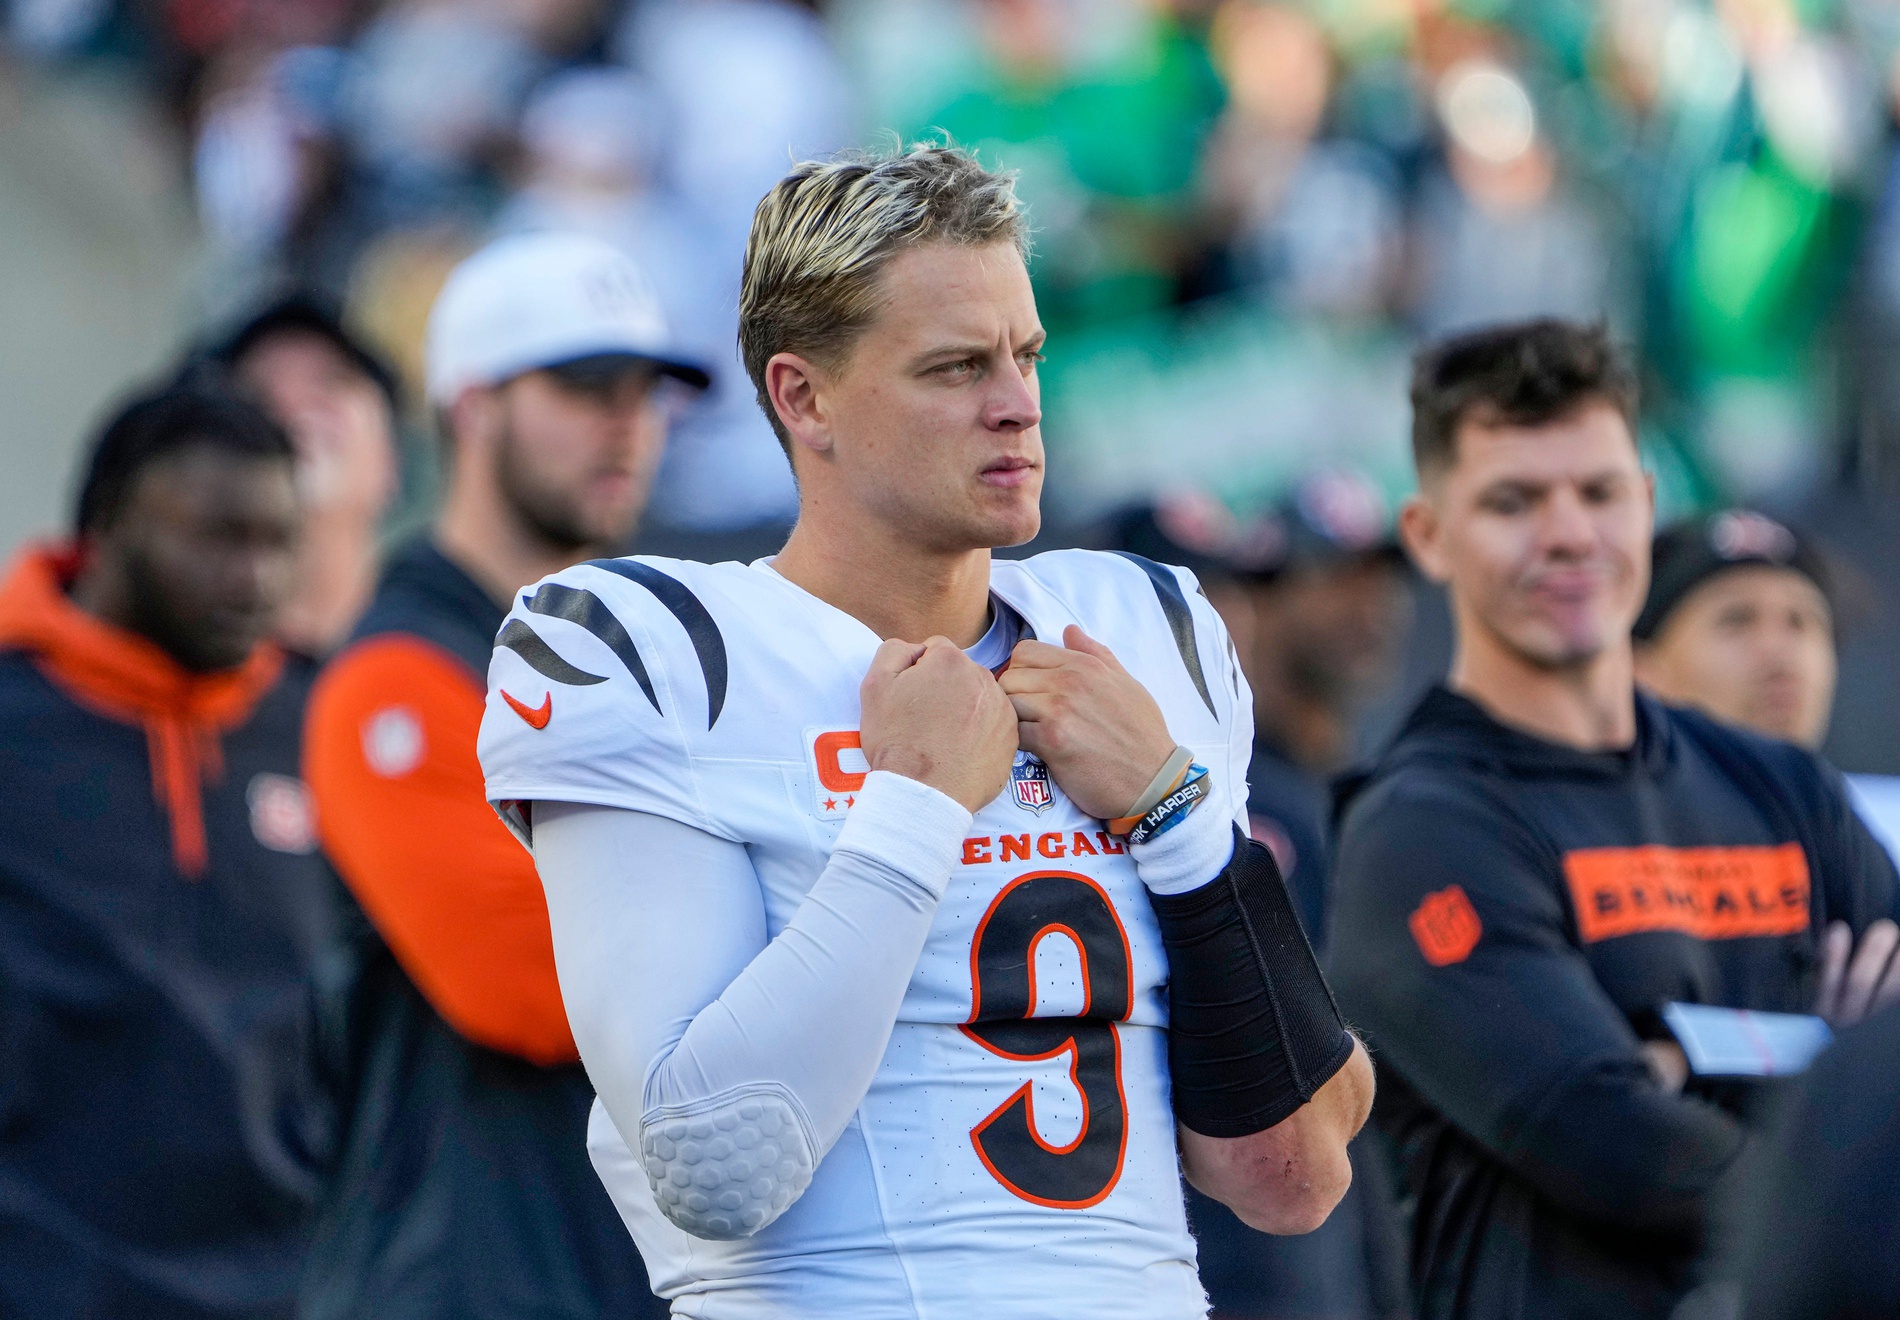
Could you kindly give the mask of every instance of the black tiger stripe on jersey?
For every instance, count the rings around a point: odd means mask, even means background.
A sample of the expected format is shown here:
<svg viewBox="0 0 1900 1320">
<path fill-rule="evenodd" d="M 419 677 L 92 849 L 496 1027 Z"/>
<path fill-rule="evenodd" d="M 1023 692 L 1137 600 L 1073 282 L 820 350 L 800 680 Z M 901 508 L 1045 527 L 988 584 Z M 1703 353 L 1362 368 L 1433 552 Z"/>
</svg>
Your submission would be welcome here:
<svg viewBox="0 0 1900 1320">
<path fill-rule="evenodd" d="M 606 681 L 605 677 L 584 671 L 570 664 L 557 653 L 531 628 L 519 620 L 510 620 L 496 638 L 495 645 L 514 651 L 539 673 L 553 681 L 572 686 L 588 686 Z"/>
<path fill-rule="evenodd" d="M 729 670 L 727 652 L 718 624 L 698 597 L 682 583 L 665 573 L 632 559 L 602 559 L 589 561 L 586 566 L 609 572 L 634 582 L 648 590 L 682 625 L 694 647 L 708 689 L 708 730 L 716 724 L 726 699 Z"/>
<path fill-rule="evenodd" d="M 671 576 L 632 560 L 596 560 L 588 564 L 633 581 L 649 591 L 681 624 L 693 644 L 708 691 L 709 730 L 718 721 L 727 693 L 729 666 L 723 637 L 715 620 L 695 594 Z M 577 624 L 601 641 L 620 659 L 657 713 L 662 710 L 649 672 L 627 628 L 594 592 L 549 582 L 522 600 L 532 613 Z M 545 678 L 571 686 L 594 685 L 606 679 L 578 668 L 559 655 L 533 628 L 518 619 L 509 621 L 496 638 L 496 645 L 514 651 Z"/>
<path fill-rule="evenodd" d="M 1117 555 L 1140 567 L 1150 580 L 1190 678 L 1209 711 L 1217 714 L 1199 657 L 1191 611 L 1178 580 L 1169 569 L 1153 561 L 1127 551 L 1114 551 Z"/>
<path fill-rule="evenodd" d="M 657 713 L 661 707 L 646 667 L 630 635 L 615 615 L 593 592 L 549 582 L 531 596 L 523 596 L 523 602 L 531 612 L 544 616 L 562 619 L 580 626 L 608 646 L 623 663 Z"/>
</svg>

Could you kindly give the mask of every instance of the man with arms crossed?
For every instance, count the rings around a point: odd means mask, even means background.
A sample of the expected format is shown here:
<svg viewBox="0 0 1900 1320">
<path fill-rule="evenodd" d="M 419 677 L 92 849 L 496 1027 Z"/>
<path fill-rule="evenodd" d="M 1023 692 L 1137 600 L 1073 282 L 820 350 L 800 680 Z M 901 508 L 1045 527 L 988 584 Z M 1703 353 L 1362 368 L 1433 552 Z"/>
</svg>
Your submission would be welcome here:
<svg viewBox="0 0 1900 1320">
<path fill-rule="evenodd" d="M 1199 1317 L 1205 1310 L 1179 1191 L 1180 1172 L 1263 1229 L 1302 1233 L 1323 1220 L 1350 1178 L 1344 1148 L 1370 1104 L 1370 1066 L 1337 1017 L 1268 854 L 1237 836 L 1253 720 L 1223 629 L 1187 574 L 1121 556 L 1068 552 L 994 564 L 989 551 L 1035 534 L 1042 472 L 1036 367 L 1043 338 L 1024 265 L 1025 224 L 1009 182 L 951 148 L 917 148 L 896 157 L 801 164 L 760 205 L 748 251 L 741 310 L 743 356 L 801 482 L 801 520 L 780 556 L 750 565 L 597 560 L 521 594 L 498 639 L 480 748 L 491 798 L 533 850 L 548 894 L 557 966 L 576 1041 L 601 1098 L 589 1135 L 594 1159 L 675 1314 L 708 1317 Z"/>
<path fill-rule="evenodd" d="M 1381 1058 L 1380 1122 L 1397 1141 L 1416 1202 L 1412 1271 L 1423 1317 L 1664 1318 L 1697 1282 L 1697 1257 L 1729 1202 L 1727 1183 L 1750 1136 L 1747 1085 L 1692 1078 L 1663 1018 L 1671 1002 L 1858 1018 L 1891 978 L 1895 870 L 1847 805 L 1838 776 L 1808 753 L 1657 703 L 1634 688 L 1630 632 L 1647 590 L 1654 492 L 1633 440 L 1634 382 L 1601 331 L 1548 321 L 1483 330 L 1426 350 L 1413 378 L 1414 446 L 1421 490 L 1401 515 L 1403 540 L 1423 572 L 1449 587 L 1458 641 L 1448 685 L 1428 693 L 1343 815 L 1335 858 L 1332 963 L 1341 1001 Z"/>
</svg>

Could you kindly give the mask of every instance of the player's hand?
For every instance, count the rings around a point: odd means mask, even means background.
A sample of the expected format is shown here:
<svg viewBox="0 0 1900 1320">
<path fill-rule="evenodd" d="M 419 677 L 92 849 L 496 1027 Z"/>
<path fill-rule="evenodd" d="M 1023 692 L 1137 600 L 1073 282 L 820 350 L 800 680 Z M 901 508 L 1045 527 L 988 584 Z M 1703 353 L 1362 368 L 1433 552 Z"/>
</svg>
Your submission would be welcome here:
<svg viewBox="0 0 1900 1320">
<path fill-rule="evenodd" d="M 1018 745 L 1016 714 L 991 674 L 945 637 L 935 636 L 921 644 L 892 640 L 881 645 L 861 686 L 861 743 L 870 768 L 897 773 L 935 788 L 974 812 L 994 799 L 1006 784 Z"/>
<path fill-rule="evenodd" d="M 1643 1042 L 1640 1047 L 1641 1052 L 1659 1086 L 1668 1094 L 1682 1093 L 1691 1072 L 1684 1050 L 1677 1042 L 1657 1040 Z"/>
<path fill-rule="evenodd" d="M 1014 707 L 1021 746 L 1045 762 L 1060 787 L 1080 809 L 1103 821 L 1124 817 L 1173 752 L 1176 745 L 1155 700 L 1106 647 L 1072 624 L 1063 632 L 1064 648 L 1030 640 L 1019 643 L 998 683 Z"/>
<path fill-rule="evenodd" d="M 1852 1025 L 1877 1009 L 1900 998 L 1900 959 L 1893 956 L 1900 945 L 1900 926 L 1884 918 L 1871 923 L 1863 933 L 1857 949 L 1850 929 L 1844 921 L 1831 923 L 1824 934 L 1821 979 L 1815 1012 L 1836 1029 Z"/>
</svg>

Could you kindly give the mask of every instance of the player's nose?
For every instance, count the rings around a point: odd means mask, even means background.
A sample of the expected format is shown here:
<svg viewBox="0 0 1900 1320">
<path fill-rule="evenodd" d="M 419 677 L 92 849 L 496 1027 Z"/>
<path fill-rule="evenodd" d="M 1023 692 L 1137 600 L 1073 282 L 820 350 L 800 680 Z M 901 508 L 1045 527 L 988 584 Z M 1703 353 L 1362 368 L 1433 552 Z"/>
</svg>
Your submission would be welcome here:
<svg viewBox="0 0 1900 1320">
<path fill-rule="evenodd" d="M 1585 555 L 1595 548 L 1598 539 L 1596 526 L 1581 498 L 1568 489 L 1560 489 L 1545 501 L 1538 522 L 1539 537 L 1546 552 L 1559 555 Z"/>
<path fill-rule="evenodd" d="M 1041 419 L 1039 392 L 1028 374 L 1014 370 L 1004 370 L 994 373 L 994 388 L 986 400 L 984 423 L 991 430 L 1025 430 L 1037 426 Z"/>
</svg>

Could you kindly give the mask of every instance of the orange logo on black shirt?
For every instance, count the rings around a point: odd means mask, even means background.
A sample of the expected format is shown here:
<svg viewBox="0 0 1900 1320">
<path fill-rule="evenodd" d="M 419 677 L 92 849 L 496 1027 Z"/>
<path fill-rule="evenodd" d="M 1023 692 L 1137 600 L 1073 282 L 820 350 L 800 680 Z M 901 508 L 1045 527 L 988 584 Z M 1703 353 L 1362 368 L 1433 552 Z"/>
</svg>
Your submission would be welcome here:
<svg viewBox="0 0 1900 1320">
<path fill-rule="evenodd" d="M 1467 958 L 1476 946 L 1482 933 L 1482 925 L 1474 906 L 1461 886 L 1454 884 L 1442 890 L 1427 894 L 1409 919 L 1408 926 L 1425 960 L 1434 967 L 1441 967 L 1461 962 Z"/>
<path fill-rule="evenodd" d="M 1810 877 L 1805 855 L 1798 842 L 1773 846 L 1675 848 L 1660 846 L 1577 850 L 1564 856 L 1564 869 L 1573 899 L 1580 938 L 1585 943 L 1647 931 L 1674 931 L 1707 940 L 1792 934 L 1808 928 Z"/>
</svg>

